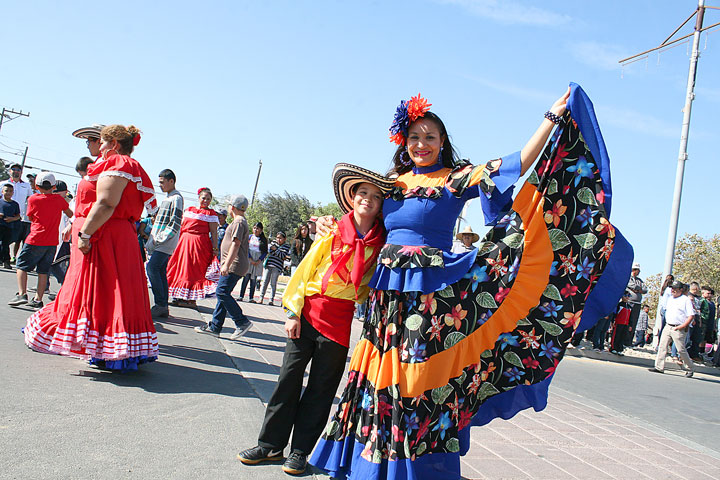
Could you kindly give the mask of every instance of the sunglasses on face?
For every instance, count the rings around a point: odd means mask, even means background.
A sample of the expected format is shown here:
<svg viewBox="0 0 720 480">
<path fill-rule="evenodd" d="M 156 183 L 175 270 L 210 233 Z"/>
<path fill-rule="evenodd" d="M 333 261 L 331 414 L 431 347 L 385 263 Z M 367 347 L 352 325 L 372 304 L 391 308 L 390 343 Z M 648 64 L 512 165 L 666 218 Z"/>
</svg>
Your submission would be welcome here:
<svg viewBox="0 0 720 480">
<path fill-rule="evenodd" d="M 92 143 L 97 142 L 100 140 L 98 139 L 87 139 L 86 141 L 86 145 L 89 146 L 91 142 Z"/>
<path fill-rule="evenodd" d="M 21 168 L 14 167 L 10 169 L 12 170 L 10 171 L 21 171 Z"/>
</svg>

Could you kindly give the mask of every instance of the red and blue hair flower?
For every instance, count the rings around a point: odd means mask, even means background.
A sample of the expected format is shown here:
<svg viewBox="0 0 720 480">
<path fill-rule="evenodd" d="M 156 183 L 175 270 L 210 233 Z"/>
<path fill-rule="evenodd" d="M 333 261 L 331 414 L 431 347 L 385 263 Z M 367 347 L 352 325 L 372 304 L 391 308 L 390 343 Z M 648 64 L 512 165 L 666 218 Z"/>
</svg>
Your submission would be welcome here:
<svg viewBox="0 0 720 480">
<path fill-rule="evenodd" d="M 419 94 L 407 101 L 402 100 L 396 110 L 393 122 L 390 128 L 390 141 L 400 145 L 405 145 L 408 133 L 409 124 L 424 116 L 427 111 L 429 111 L 431 105 Z"/>
</svg>

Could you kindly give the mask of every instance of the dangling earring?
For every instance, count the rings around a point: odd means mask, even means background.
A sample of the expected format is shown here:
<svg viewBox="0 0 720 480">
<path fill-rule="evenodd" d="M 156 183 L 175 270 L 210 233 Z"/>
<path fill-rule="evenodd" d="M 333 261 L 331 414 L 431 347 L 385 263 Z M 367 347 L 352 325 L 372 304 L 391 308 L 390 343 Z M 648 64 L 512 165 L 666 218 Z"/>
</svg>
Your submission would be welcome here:
<svg viewBox="0 0 720 480">
<path fill-rule="evenodd" d="M 413 163 L 406 148 L 401 155 L 401 161 L 400 163 L 404 166 L 409 166 Z"/>
<path fill-rule="evenodd" d="M 443 152 L 443 146 L 441 145 L 438 155 L 438 158 L 437 163 L 443 164 L 443 160 L 442 156 Z"/>
</svg>

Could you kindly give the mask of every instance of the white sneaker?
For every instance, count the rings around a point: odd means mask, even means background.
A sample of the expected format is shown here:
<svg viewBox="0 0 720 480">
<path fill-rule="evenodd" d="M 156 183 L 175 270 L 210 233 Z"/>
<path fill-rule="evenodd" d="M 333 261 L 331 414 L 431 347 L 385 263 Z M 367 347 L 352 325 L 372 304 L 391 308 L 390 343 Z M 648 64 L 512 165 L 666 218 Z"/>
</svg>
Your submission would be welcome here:
<svg viewBox="0 0 720 480">
<path fill-rule="evenodd" d="M 247 322 L 240 327 L 236 328 L 235 331 L 231 334 L 229 338 L 232 340 L 237 340 L 244 336 L 244 334 L 253 326 L 252 322 L 248 320 Z"/>
</svg>

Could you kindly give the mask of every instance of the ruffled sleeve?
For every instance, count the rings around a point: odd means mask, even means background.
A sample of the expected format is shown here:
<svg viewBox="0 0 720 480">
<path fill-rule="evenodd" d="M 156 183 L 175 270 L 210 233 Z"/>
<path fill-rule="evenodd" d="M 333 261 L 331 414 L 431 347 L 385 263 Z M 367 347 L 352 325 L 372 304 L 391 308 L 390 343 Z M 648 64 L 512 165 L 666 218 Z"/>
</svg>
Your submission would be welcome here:
<svg viewBox="0 0 720 480">
<path fill-rule="evenodd" d="M 482 165 L 474 166 L 468 164 L 457 168 L 450 174 L 446 185 L 447 189 L 456 196 L 465 200 L 480 197 L 486 225 L 494 225 L 512 205 L 514 186 L 520 176 L 521 170 L 520 153 L 519 151 Z"/>
<path fill-rule="evenodd" d="M 100 178 L 108 176 L 117 176 L 127 179 L 137 190 L 140 194 L 143 206 L 149 214 L 154 214 L 158 208 L 155 196 L 154 188 L 152 182 L 147 174 L 137 161 L 126 155 L 111 155 L 106 160 L 92 164 L 88 168 L 87 176 L 84 178 L 91 182 L 96 183 Z"/>
</svg>

